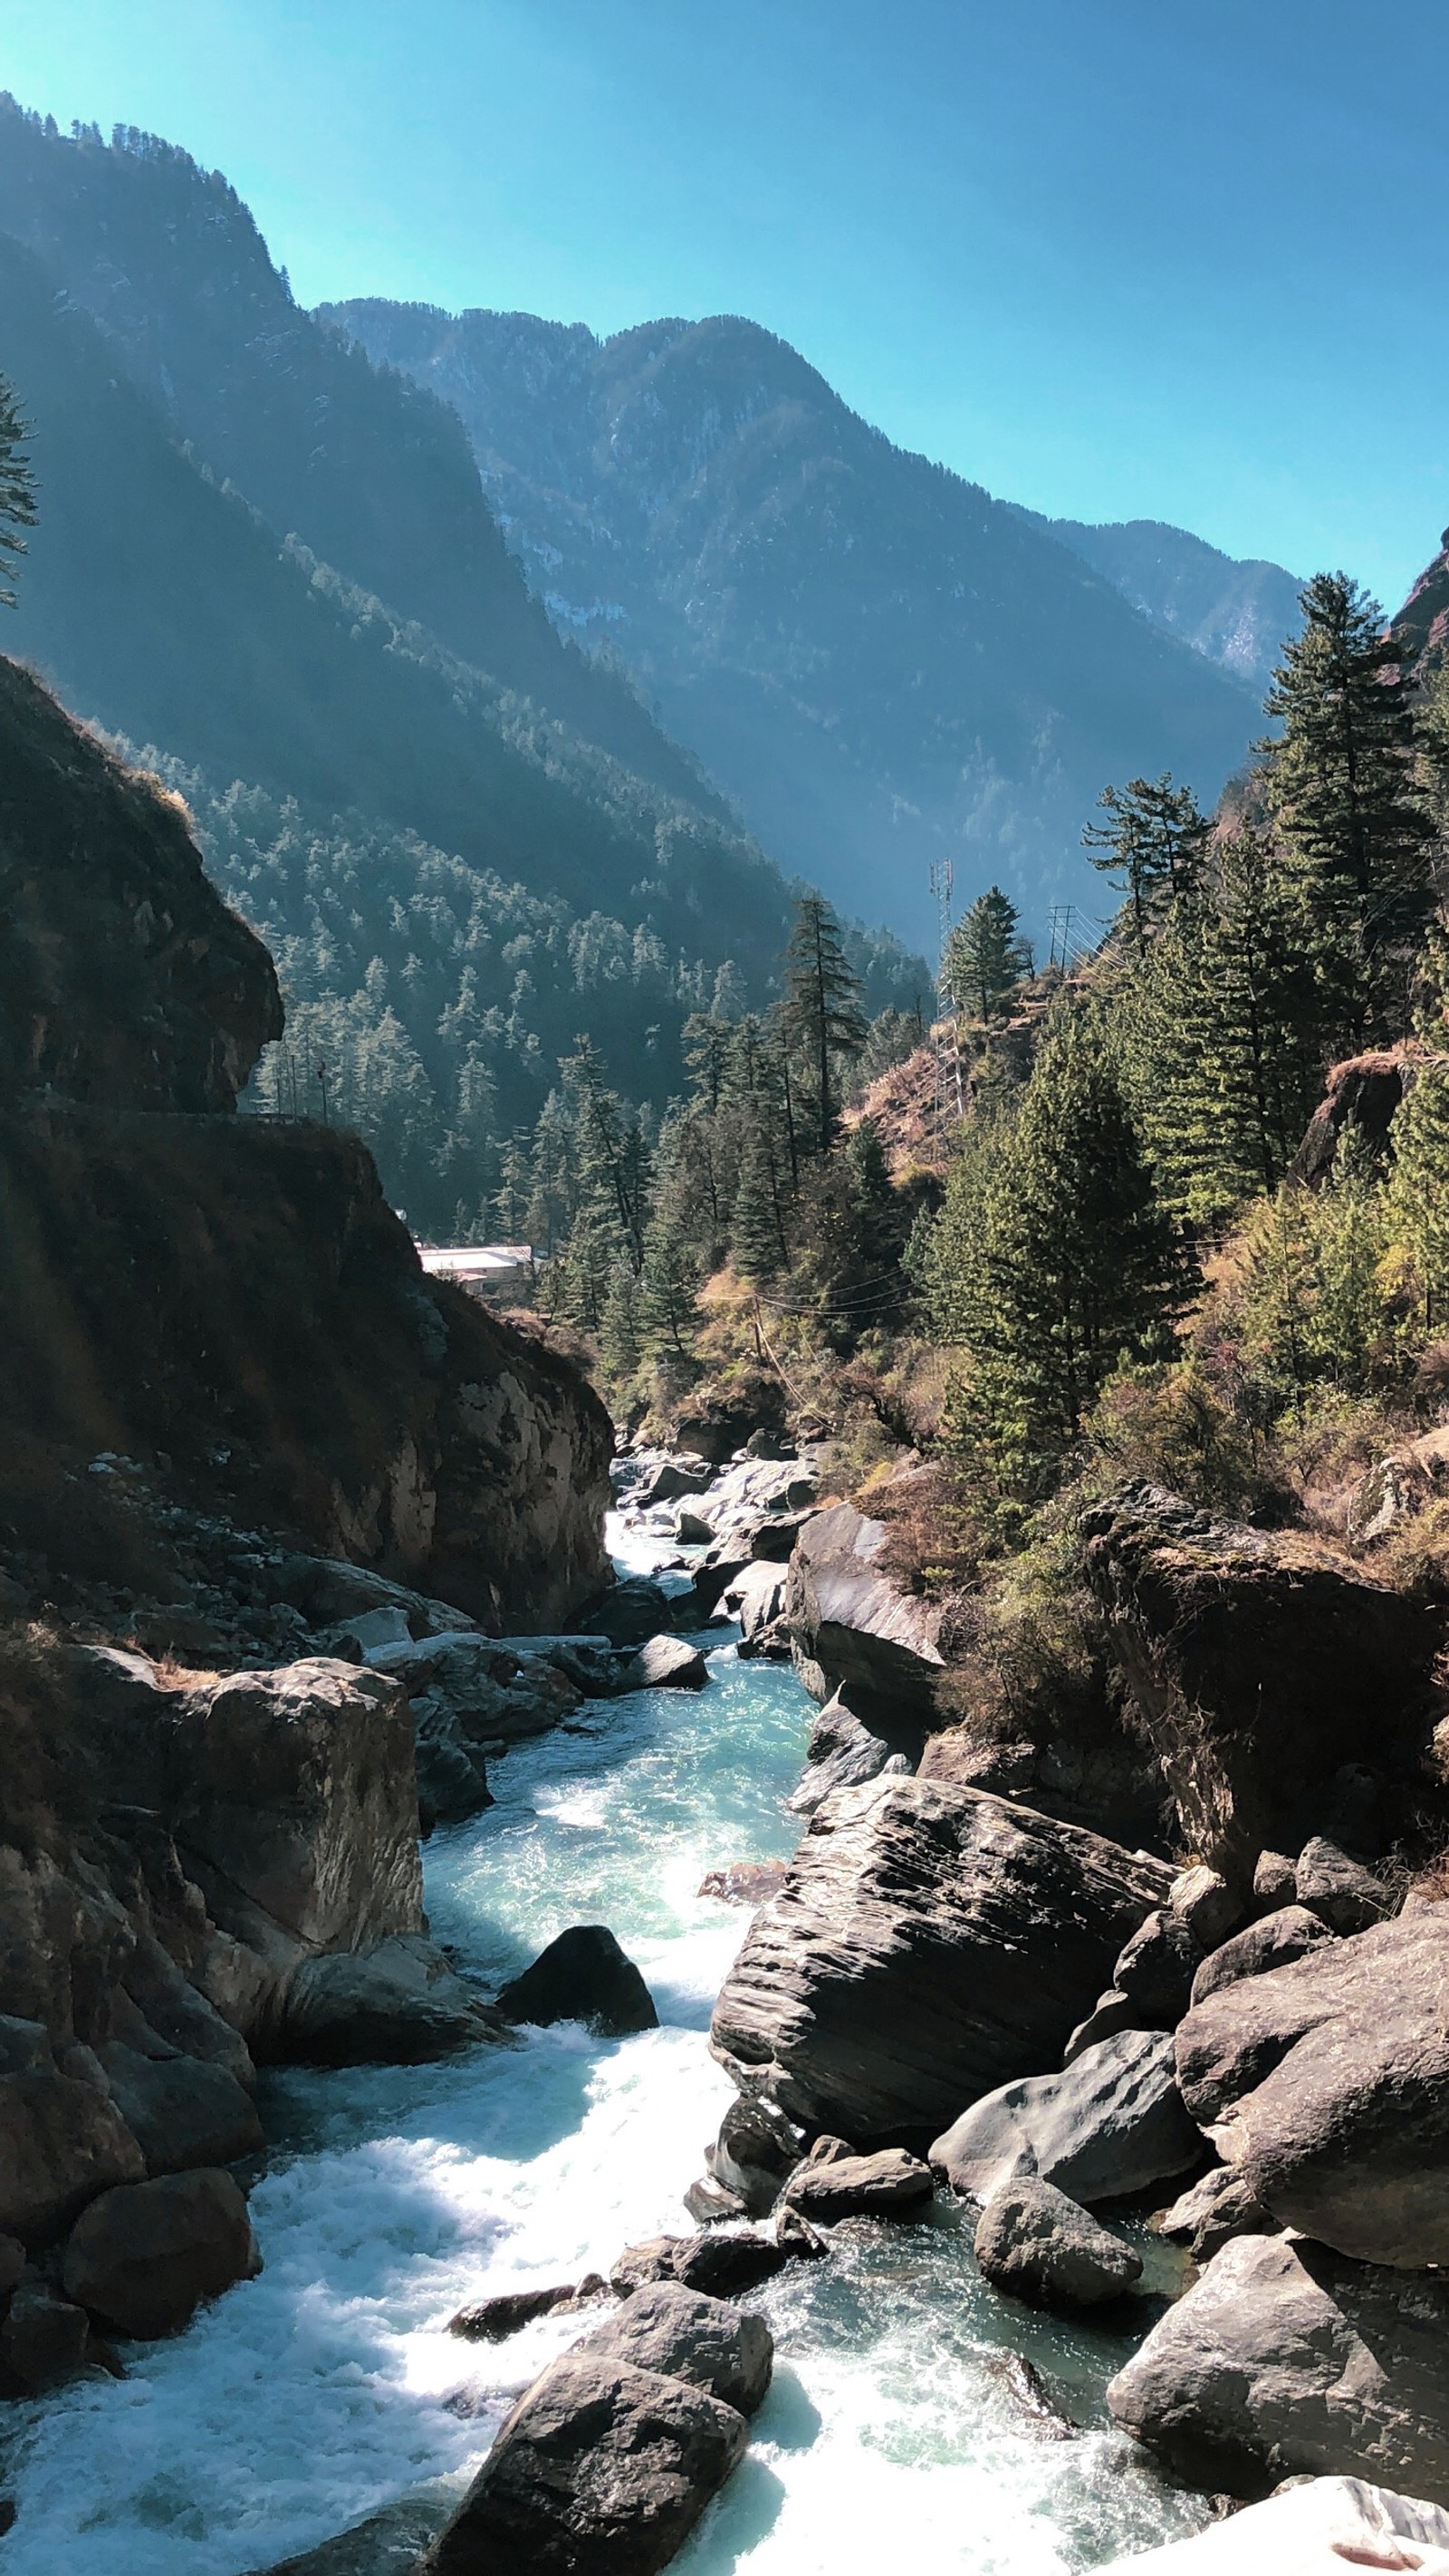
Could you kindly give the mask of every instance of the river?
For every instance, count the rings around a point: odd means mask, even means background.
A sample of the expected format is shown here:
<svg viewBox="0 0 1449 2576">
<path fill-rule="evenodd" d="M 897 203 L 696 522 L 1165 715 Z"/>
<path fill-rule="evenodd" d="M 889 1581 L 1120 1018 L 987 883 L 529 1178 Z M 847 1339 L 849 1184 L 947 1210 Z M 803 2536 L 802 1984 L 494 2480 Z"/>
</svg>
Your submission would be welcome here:
<svg viewBox="0 0 1449 2576">
<path fill-rule="evenodd" d="M 661 2013 L 658 2031 L 608 2042 L 568 2025 L 430 2068 L 271 2074 L 260 2096 L 273 2160 L 251 2203 L 265 2267 L 169 2343 L 130 2348 L 125 2379 L 89 2381 L 40 2407 L 9 2410 L 2 2484 L 20 2508 L 4 2553 L 7 2576 L 240 2576 L 309 2547 L 416 2488 L 464 2484 L 511 2397 L 592 2318 L 547 2318 L 500 2347 L 462 2344 L 444 2331 L 450 2314 L 483 2292 L 604 2272 L 629 2241 L 690 2226 L 680 2203 L 731 2090 L 706 2050 L 710 2008 L 748 1917 L 696 1892 L 708 1868 L 789 1853 L 800 1829 L 783 1804 L 797 1779 L 812 1706 L 789 1671 L 750 1661 L 712 1639 L 708 1687 L 584 1704 L 575 1723 L 496 1762 L 493 1808 L 425 1848 L 431 1927 L 491 1988 L 570 1922 L 607 1922 L 643 1970 Z M 1199 2527 L 1201 2501 L 1169 2491 L 1106 2424 L 1101 2390 L 1129 2347 L 1111 2334 L 1046 2321 L 996 2298 L 976 2276 L 966 2215 L 940 2206 L 914 2225 L 850 2224 L 827 2263 L 797 2265 L 753 2297 L 777 2334 L 777 2374 L 747 2459 L 675 2564 L 687 2576 L 875 2576 L 907 2534 L 917 2576 L 1061 2576 Z M 1033 2432 L 1000 2374 L 1001 2353 L 1027 2353 L 1084 2432 L 1059 2442 Z"/>
</svg>

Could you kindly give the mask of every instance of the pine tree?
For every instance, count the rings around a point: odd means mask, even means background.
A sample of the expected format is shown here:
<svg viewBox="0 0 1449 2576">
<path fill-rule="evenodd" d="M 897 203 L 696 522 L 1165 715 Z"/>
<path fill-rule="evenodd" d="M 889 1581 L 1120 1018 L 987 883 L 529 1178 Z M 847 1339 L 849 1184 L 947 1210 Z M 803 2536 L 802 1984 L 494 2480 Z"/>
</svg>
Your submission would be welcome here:
<svg viewBox="0 0 1449 2576">
<path fill-rule="evenodd" d="M 1031 970 L 1031 951 L 1019 932 L 1019 915 L 1004 892 L 994 885 L 980 896 L 950 933 L 943 962 L 942 981 L 955 1009 L 964 1016 L 974 1014 L 984 1021 L 991 1019 L 1005 998 Z"/>
<path fill-rule="evenodd" d="M 1081 837 L 1094 865 L 1127 893 L 1134 944 L 1141 949 L 1169 899 L 1191 893 L 1200 873 L 1211 829 L 1189 788 L 1175 788 L 1169 771 L 1155 781 L 1135 777 L 1124 790 L 1108 785 L 1097 801 L 1109 820 L 1087 826 Z"/>
<path fill-rule="evenodd" d="M 1409 1252 L 1427 1333 L 1442 1335 L 1449 1326 L 1449 1056 L 1440 1055 L 1423 1064 L 1393 1122 L 1394 1165 L 1385 1196 L 1390 1235 Z"/>
<path fill-rule="evenodd" d="M 1412 685 L 1376 603 L 1345 574 L 1318 575 L 1303 592 L 1304 630 L 1288 644 L 1265 703 L 1267 714 L 1282 721 L 1282 739 L 1265 743 L 1267 796 L 1277 829 L 1304 878 L 1318 933 L 1318 965 L 1340 1043 L 1357 1046 L 1387 1032 L 1406 991 L 1409 951 L 1428 920 L 1432 904 L 1431 857 L 1435 824 L 1418 790 Z"/>
<path fill-rule="evenodd" d="M 847 960 L 837 918 L 823 898 L 812 892 L 801 900 L 783 962 L 784 997 L 781 1022 L 810 1068 L 815 1090 L 817 1151 L 828 1154 L 839 1116 L 833 1072 L 838 1059 L 857 1056 L 865 1042 L 868 1027 L 860 1007 L 861 982 Z"/>
<path fill-rule="evenodd" d="M 35 527 L 38 519 L 36 478 L 26 445 L 33 433 L 22 415 L 16 395 L 8 380 L 0 375 L 0 605 L 14 606 L 17 600 L 16 577 L 18 559 L 27 552 L 24 530 Z"/>
<path fill-rule="evenodd" d="M 599 1355 L 605 1374 L 616 1383 L 628 1380 L 639 1367 L 643 1354 L 643 1291 L 630 1263 L 617 1264 L 609 1281 L 603 1305 L 599 1329 Z"/>
<path fill-rule="evenodd" d="M 973 1158 L 961 1187 L 969 1222 L 952 1227 L 959 1267 L 941 1300 L 967 1357 L 958 1425 L 984 1454 L 1005 1491 L 1023 1496 L 1042 1491 L 1063 1451 L 1071 1445 L 1108 1376 L 1126 1359 L 1141 1355 L 1159 1337 L 1182 1294 L 1179 1266 L 1169 1226 L 1154 1197 L 1150 1169 L 1121 1089 L 1092 1028 L 1076 1014 L 1058 1021 L 1045 1038 L 1015 1121 L 985 1157 Z"/>
<path fill-rule="evenodd" d="M 731 1223 L 731 1246 L 740 1273 L 756 1285 L 767 1285 L 777 1279 L 789 1260 L 777 1190 L 777 1175 L 762 1118 L 756 1113 L 747 1126 Z"/>
<path fill-rule="evenodd" d="M 561 1067 L 578 1103 L 579 1192 L 584 1205 L 595 1199 L 608 1208 L 636 1273 L 642 1265 L 647 1189 L 647 1160 L 636 1117 L 627 1120 L 617 1094 L 606 1085 L 600 1053 L 588 1035 L 577 1037 L 574 1054 Z"/>
<path fill-rule="evenodd" d="M 699 1268 L 677 1211 L 666 1199 L 652 1218 L 646 1234 L 641 1286 L 640 1311 L 650 1349 L 665 1348 L 682 1357 L 688 1353 L 698 1319 L 696 1300 Z"/>
</svg>

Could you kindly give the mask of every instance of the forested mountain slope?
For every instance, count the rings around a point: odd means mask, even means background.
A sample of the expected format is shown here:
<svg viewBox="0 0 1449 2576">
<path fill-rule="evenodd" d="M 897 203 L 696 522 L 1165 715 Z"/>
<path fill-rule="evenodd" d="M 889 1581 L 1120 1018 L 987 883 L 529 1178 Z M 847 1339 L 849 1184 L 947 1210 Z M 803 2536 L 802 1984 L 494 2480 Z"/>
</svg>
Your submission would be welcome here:
<svg viewBox="0 0 1449 2576">
<path fill-rule="evenodd" d="M 658 321 L 608 340 L 530 316 L 360 302 L 322 309 L 370 351 L 452 402 L 469 429 L 486 485 L 530 580 L 558 623 L 614 650 L 767 842 L 849 908 L 886 913 L 898 929 L 928 935 L 927 862 L 949 849 L 972 890 L 997 877 L 1039 926 L 1051 900 L 1087 890 L 1078 835 L 1105 780 L 1170 766 L 1209 797 L 1243 756 L 1257 725 L 1256 699 L 1227 673 L 1152 623 L 1065 544 L 980 488 L 899 449 L 853 414 L 794 349 L 745 320 Z"/>
<path fill-rule="evenodd" d="M 1261 696 L 1269 681 L 1285 638 L 1298 631 L 1300 582 L 1276 562 L 1234 559 L 1187 531 L 1151 519 L 1090 525 L 1023 511 L 1024 518 L 1071 549 L 1118 588 L 1133 605 Z"/>
</svg>

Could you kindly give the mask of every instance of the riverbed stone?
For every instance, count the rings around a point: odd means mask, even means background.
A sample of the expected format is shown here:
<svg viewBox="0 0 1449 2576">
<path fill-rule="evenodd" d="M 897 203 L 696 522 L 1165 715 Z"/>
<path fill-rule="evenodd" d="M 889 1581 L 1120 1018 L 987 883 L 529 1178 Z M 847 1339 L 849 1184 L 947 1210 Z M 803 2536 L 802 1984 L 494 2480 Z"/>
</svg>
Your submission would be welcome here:
<svg viewBox="0 0 1449 2576">
<path fill-rule="evenodd" d="M 756 1914 L 715 2008 L 711 2046 L 745 2092 L 765 2094 L 808 2130 L 836 2129 L 864 2147 L 938 2129 L 983 2092 L 1052 2063 L 1105 1986 L 1124 1942 L 1169 1888 L 1166 1867 L 1039 1812 L 957 1784 L 888 1776 L 830 1797 L 810 1822 L 779 1895 Z"/>
<path fill-rule="evenodd" d="M 575 2298 L 575 2284 L 569 2283 L 494 2294 L 460 2309 L 448 2322 L 447 2332 L 464 2340 L 494 2342 L 509 2338 L 530 2323 Z"/>
<path fill-rule="evenodd" d="M 804 2133 L 773 2103 L 760 2097 L 740 2096 L 725 2110 L 715 2142 L 706 2151 L 706 2163 L 715 2182 L 739 2195 L 753 2216 L 766 2215 L 774 2206 L 784 2182 L 800 2161 L 805 2145 Z"/>
<path fill-rule="evenodd" d="M 1201 1949 L 1186 1921 L 1170 1908 L 1153 1909 L 1125 1946 L 1114 1967 L 1111 1984 L 1134 2008 L 1139 2028 L 1172 2029 L 1188 2007 L 1194 1974 L 1201 1960 Z"/>
<path fill-rule="evenodd" d="M 1203 2144 L 1178 2092 L 1171 2034 L 1126 2030 L 1086 2050 L 1064 2070 L 1006 2085 L 971 2106 L 931 2147 L 930 2164 L 958 2193 L 984 2202 L 1021 2176 L 1037 2175 L 1086 2205 L 1133 2195 L 1191 2170 L 1203 2158 Z"/>
<path fill-rule="evenodd" d="M 1238 1895 L 1221 1874 L 1204 1864 L 1197 1864 L 1175 1877 L 1168 1897 L 1172 1913 L 1186 1925 L 1203 1954 L 1219 1946 L 1242 1924 L 1245 1909 Z"/>
<path fill-rule="evenodd" d="M 749 2430 L 744 2416 L 706 2391 L 616 2358 L 575 2353 L 553 2362 L 508 2415 L 463 2502 L 422 2563 L 431 2576 L 653 2576 L 674 2557 L 702 2512 L 745 2452 Z"/>
<path fill-rule="evenodd" d="M 1224 2244 L 1240 2234 L 1271 2234 L 1279 2232 L 1279 2222 L 1263 2207 L 1242 2175 L 1220 2164 L 1198 2179 L 1152 2222 L 1158 2234 L 1187 2245 L 1195 2261 L 1206 2263 Z"/>
<path fill-rule="evenodd" d="M 66 2244 L 61 2278 L 68 2297 L 105 2323 L 129 2335 L 150 2338 L 181 2330 L 200 2305 L 262 2269 L 244 2198 L 229 2173 L 204 2169 L 124 2186 L 103 2193 L 83 2213 Z"/>
<path fill-rule="evenodd" d="M 674 2281 L 641 2286 L 619 2310 L 572 2347 L 575 2353 L 624 2361 L 702 2389 L 746 2415 L 756 2412 L 770 2386 L 774 2340 L 764 2320 L 728 2302 L 693 2291 Z"/>
<path fill-rule="evenodd" d="M 1291 1964 L 1238 1982 L 1196 2003 L 1177 2033 L 1177 2075 L 1188 2109 L 1272 2215 L 1352 2257 L 1413 2270 L 1449 2262 L 1449 1907 L 1433 1906 L 1317 1947 Z"/>
<path fill-rule="evenodd" d="M 254 2102 L 226 2068 L 175 2054 L 154 2060 L 119 2042 L 104 2043 L 97 2052 L 113 2101 L 141 2147 L 149 2176 L 229 2163 L 261 2153 L 266 2142 Z"/>
<path fill-rule="evenodd" d="M 1389 2479 L 1410 2494 L 1449 2506 L 1449 2286 L 1440 2277 L 1361 2265 L 1320 2244 L 1284 2236 L 1243 2235 L 1223 2246 L 1184 2297 L 1168 2310 L 1106 2392 L 1113 2419 L 1191 2483 L 1252 2495 L 1283 2476 L 1345 2472 Z"/>
<path fill-rule="evenodd" d="M 1132 2289 L 1144 2270 L 1141 2257 L 1070 2197 L 1039 2177 L 1026 2176 L 1005 2184 L 984 2207 L 973 2241 L 977 2262 L 991 2286 L 1028 2302 L 1069 2314 L 1119 2298 Z"/>
<path fill-rule="evenodd" d="M 664 2235 L 627 2248 L 610 2271 L 611 2287 L 624 2296 L 652 2282 L 673 2281 L 716 2298 L 743 2296 L 783 2269 L 791 2255 L 775 2238 L 756 2229 L 717 2229 L 687 2238 Z"/>
<path fill-rule="evenodd" d="M 496 2010 L 508 2022 L 545 2026 L 566 2020 L 580 2020 L 606 2036 L 623 2036 L 657 2027 L 658 2014 L 643 1977 L 606 1926 L 572 1926 L 553 1940 L 526 1971 L 503 1987 L 496 1999 Z"/>
<path fill-rule="evenodd" d="M 1319 1836 L 1305 1844 L 1295 1868 L 1295 1887 L 1298 1904 L 1321 1918 L 1333 1932 L 1349 1935 L 1364 1931 L 1393 1911 L 1393 1897 L 1381 1880 L 1325 1837 Z"/>
<path fill-rule="evenodd" d="M 638 1651 L 636 1688 L 678 1688 L 697 1690 L 704 1687 L 709 1677 L 707 1660 L 703 1651 L 676 1635 L 656 1635 L 647 1640 Z"/>
<path fill-rule="evenodd" d="M 0 2323 L 0 2395 L 32 2399 L 49 2393 L 78 2377 L 100 2358 L 86 2311 L 60 2295 L 49 2281 L 30 2269 L 16 2286 Z"/>
<path fill-rule="evenodd" d="M 471 2043 L 504 2037 L 505 2027 L 497 2011 L 452 1970 L 440 1951 L 420 1935 L 400 1936 L 367 1952 L 327 1954 L 304 1963 L 288 1985 L 276 2053 L 292 2061 L 319 2065 L 418 2064 L 446 2056 Z"/>
<path fill-rule="evenodd" d="M 929 2166 L 900 2148 L 888 2148 L 869 2155 L 846 2153 L 823 2157 L 813 2154 L 800 2164 L 784 2185 L 780 2201 L 818 2224 L 831 2224 L 850 2216 L 891 2217 L 920 2211 L 933 2198 L 934 2182 Z"/>
<path fill-rule="evenodd" d="M 113 2101 L 94 2083 L 59 2073 L 42 2029 L 43 2060 L 29 2071 L 0 2075 L 0 2227 L 31 2247 L 54 2239 L 96 2193 L 118 2184 L 141 2181 L 146 2170 L 142 2149 Z"/>
<path fill-rule="evenodd" d="M 1263 1975 L 1290 1963 L 1336 1938 L 1319 1916 L 1293 1903 L 1261 1917 L 1223 1943 L 1197 1969 L 1191 1989 L 1191 2003 L 1196 2006 L 1211 1995 L 1243 1979 Z"/>
</svg>

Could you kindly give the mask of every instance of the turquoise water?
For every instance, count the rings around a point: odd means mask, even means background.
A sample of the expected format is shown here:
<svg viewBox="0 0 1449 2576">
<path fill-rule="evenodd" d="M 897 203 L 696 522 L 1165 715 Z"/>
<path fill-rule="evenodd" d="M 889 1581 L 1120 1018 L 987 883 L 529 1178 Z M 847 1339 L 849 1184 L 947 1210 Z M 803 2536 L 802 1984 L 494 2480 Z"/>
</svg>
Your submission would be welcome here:
<svg viewBox="0 0 1449 2576">
<path fill-rule="evenodd" d="M 4 2554 L 10 2576 L 236 2576 L 313 2544 L 422 2483 L 467 2479 L 508 2402 L 580 2323 L 547 2318 L 500 2348 L 462 2345 L 443 2330 L 458 2305 L 489 2290 L 603 2271 L 631 2239 L 689 2225 L 681 2201 L 731 2090 L 707 2053 L 708 2014 L 747 1917 L 696 1892 L 707 1869 L 789 1852 L 799 1828 L 783 1804 L 797 1777 L 811 1706 L 790 1673 L 739 1661 L 731 1645 L 714 1650 L 707 1690 L 586 1704 L 575 1723 L 494 1766 L 495 1808 L 426 1847 L 432 1930 L 491 1988 L 570 1922 L 608 1922 L 646 1974 L 663 2027 L 618 2043 L 566 2026 L 434 2068 L 273 2075 L 262 2099 L 275 2159 L 252 2204 L 265 2267 L 170 2343 L 131 2349 L 125 2381 L 91 2383 L 39 2409 L 14 2411 L 3 2485 L 21 2509 Z M 1200 2506 L 1165 2489 L 1105 2424 L 1100 2391 L 1128 2347 L 1108 2336 L 1051 2324 L 997 2300 L 977 2278 L 964 2219 L 943 2209 L 918 2225 L 840 2229 L 830 2263 L 797 2267 L 758 2296 L 778 2335 L 780 2366 L 749 2457 L 677 2563 L 686 2576 L 872 2576 L 908 2534 L 913 2576 L 1058 2576 L 1197 2526 Z M 1029 2353 L 1086 2432 L 1073 2441 L 1043 2442 L 1023 2422 L 992 2361 L 1010 2347 Z"/>
</svg>

